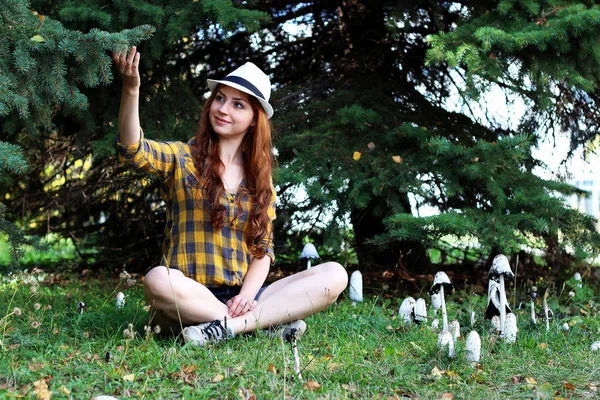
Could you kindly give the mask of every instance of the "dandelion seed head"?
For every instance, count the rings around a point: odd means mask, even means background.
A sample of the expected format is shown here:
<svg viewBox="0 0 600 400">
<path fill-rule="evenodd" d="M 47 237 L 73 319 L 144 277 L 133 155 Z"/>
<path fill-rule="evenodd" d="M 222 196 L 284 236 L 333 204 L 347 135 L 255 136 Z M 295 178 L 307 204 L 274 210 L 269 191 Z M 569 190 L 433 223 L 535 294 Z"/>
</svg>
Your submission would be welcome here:
<svg viewBox="0 0 600 400">
<path fill-rule="evenodd" d="M 36 329 L 40 327 L 41 324 L 39 323 L 41 322 L 35 321 L 34 320 L 31 324 L 32 328 Z"/>
<path fill-rule="evenodd" d="M 159 334 L 161 332 L 161 328 L 160 325 L 155 325 L 154 328 L 154 332 L 155 334 Z"/>
<path fill-rule="evenodd" d="M 151 306 L 149 305 L 147 305 L 143 307 L 143 310 L 147 312 L 149 312 L 151 308 Z"/>
<path fill-rule="evenodd" d="M 123 280 L 130 279 L 131 279 L 131 275 L 125 270 L 124 270 L 120 273 L 119 278 Z"/>
<path fill-rule="evenodd" d="M 34 307 L 35 310 L 39 310 L 41 307 L 42 306 L 38 303 L 36 303 L 35 302 Z"/>
<path fill-rule="evenodd" d="M 16 307 L 13 310 L 14 315 L 19 316 L 23 313 L 22 312 L 20 308 Z"/>
<path fill-rule="evenodd" d="M 571 291 L 568 293 L 569 297 L 573 298 L 575 295 L 576 294 L 572 291 Z"/>
<path fill-rule="evenodd" d="M 90 338 L 88 337 L 90 336 L 88 331 L 87 331 L 83 333 L 83 337 L 86 339 Z"/>
<path fill-rule="evenodd" d="M 48 311 L 52 309 L 52 306 L 50 305 L 46 305 L 45 307 L 44 305 L 44 310 Z"/>
</svg>

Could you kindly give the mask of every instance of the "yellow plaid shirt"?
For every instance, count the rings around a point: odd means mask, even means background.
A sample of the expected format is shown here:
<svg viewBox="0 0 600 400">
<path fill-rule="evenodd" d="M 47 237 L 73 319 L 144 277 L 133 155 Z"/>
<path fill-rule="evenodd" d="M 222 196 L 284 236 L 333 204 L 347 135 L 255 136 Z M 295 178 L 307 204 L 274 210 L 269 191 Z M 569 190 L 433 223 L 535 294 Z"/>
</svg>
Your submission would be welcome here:
<svg viewBox="0 0 600 400">
<path fill-rule="evenodd" d="M 159 142 L 142 138 L 139 143 L 127 146 L 118 142 L 119 157 L 121 161 L 135 165 L 145 171 L 156 175 L 162 180 L 161 194 L 166 204 L 166 216 L 165 237 L 162 249 L 168 267 L 178 269 L 187 276 L 208 287 L 213 288 L 223 286 L 241 286 L 253 256 L 244 240 L 250 227 L 248 222 L 248 210 L 254 206 L 246 194 L 241 200 L 242 209 L 240 215 L 235 219 L 238 209 L 234 197 L 226 191 L 221 202 L 226 208 L 225 224 L 219 232 L 215 230 L 210 220 L 209 200 L 202 197 L 202 191 L 191 154 L 190 142 Z M 267 254 L 274 262 L 272 231 L 263 239 L 267 244 Z M 275 193 L 273 188 L 273 200 L 268 212 L 271 220 L 275 220 Z M 197 206 L 202 202 L 202 207 Z"/>
</svg>

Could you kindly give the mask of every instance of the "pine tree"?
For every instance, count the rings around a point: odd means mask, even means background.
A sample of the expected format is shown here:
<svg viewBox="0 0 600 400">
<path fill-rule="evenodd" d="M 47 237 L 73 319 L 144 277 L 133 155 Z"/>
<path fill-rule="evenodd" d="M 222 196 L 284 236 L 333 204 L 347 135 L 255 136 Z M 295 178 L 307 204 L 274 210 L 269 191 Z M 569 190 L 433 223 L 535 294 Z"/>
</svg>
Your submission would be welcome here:
<svg viewBox="0 0 600 400">
<path fill-rule="evenodd" d="M 87 33 L 67 29 L 59 22 L 31 9 L 29 1 L 21 0 L 6 0 L 2 4 L 0 30 L 0 113 L 3 137 L 16 142 L 24 135 L 35 135 L 40 131 L 50 131 L 54 129 L 52 118 L 58 109 L 71 110 L 85 110 L 88 106 L 88 99 L 81 91 L 81 87 L 94 87 L 112 81 L 111 61 L 107 52 L 125 48 L 148 38 L 154 29 L 148 25 L 112 34 L 94 28 Z M 12 261 L 14 265 L 24 246 L 39 244 L 37 239 L 28 237 L 14 224 L 5 219 L 6 207 L 0 203 L 0 231 L 6 233 L 11 247 Z M 0 141 L 0 171 L 23 175 L 27 169 L 22 146 L 5 141 Z"/>
<path fill-rule="evenodd" d="M 188 60 L 188 54 L 206 47 L 216 51 L 223 40 L 233 41 L 235 31 L 253 32 L 268 18 L 266 14 L 239 7 L 229 0 L 192 1 L 187 0 L 134 2 L 114 1 L 109 4 L 90 0 L 68 1 L 7 1 L 0 13 L 3 23 L 0 27 L 0 123 L 4 145 L 0 149 L 4 155 L 10 143 L 22 148 L 10 147 L 11 155 L 21 153 L 30 163 L 23 175 L 2 176 L 0 180 L 0 197 L 7 207 L 2 217 L 12 221 L 28 221 L 27 233 L 41 235 L 54 232 L 74 239 L 79 253 L 90 262 L 97 258 L 93 246 L 107 249 L 101 258 L 104 266 L 111 257 L 119 262 L 142 253 L 141 262 L 147 266 L 149 255 L 159 252 L 161 225 L 159 182 L 119 164 L 114 154 L 120 89 L 120 81 L 114 82 L 114 70 L 110 57 L 113 50 L 123 50 L 136 43 L 142 54 L 143 94 L 142 117 L 146 137 L 187 140 L 194 130 L 205 90 L 204 85 L 195 89 L 193 76 L 206 73 Z M 230 71 L 231 62 L 208 66 L 211 57 L 205 57 L 206 71 Z"/>
</svg>

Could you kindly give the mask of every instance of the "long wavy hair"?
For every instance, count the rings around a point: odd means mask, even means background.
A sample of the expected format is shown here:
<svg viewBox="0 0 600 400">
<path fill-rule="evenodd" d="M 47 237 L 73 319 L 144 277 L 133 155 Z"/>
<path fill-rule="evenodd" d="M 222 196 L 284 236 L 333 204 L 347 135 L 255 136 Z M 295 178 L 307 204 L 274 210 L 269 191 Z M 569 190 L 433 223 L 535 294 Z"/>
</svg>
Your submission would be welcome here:
<svg viewBox="0 0 600 400">
<path fill-rule="evenodd" d="M 267 244 L 264 240 L 268 233 L 272 232 L 272 222 L 267 212 L 273 196 L 272 185 L 272 170 L 273 160 L 272 155 L 271 124 L 258 100 L 249 95 L 249 101 L 253 110 L 256 123 L 249 128 L 242 142 L 243 162 L 246 185 L 240 189 L 236 198 L 238 210 L 242 210 L 241 198 L 246 194 L 250 197 L 252 206 L 248 212 L 249 234 L 244 238 L 253 256 L 260 258 L 266 254 Z M 226 208 L 221 202 L 225 189 L 221 175 L 224 165 L 220 159 L 218 150 L 219 138 L 213 129 L 209 118 L 210 108 L 219 89 L 220 84 L 211 94 L 204 105 L 198 128 L 192 148 L 192 155 L 203 194 L 210 202 L 211 223 L 216 230 L 222 229 L 225 223 Z M 238 216 L 237 214 L 231 224 L 233 225 Z"/>
</svg>

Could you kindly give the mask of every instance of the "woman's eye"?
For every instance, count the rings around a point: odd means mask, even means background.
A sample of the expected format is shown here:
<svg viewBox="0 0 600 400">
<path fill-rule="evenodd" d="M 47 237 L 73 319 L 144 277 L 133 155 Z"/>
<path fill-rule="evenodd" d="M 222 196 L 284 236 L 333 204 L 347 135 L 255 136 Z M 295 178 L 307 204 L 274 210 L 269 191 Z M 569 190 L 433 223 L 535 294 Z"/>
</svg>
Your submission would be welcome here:
<svg viewBox="0 0 600 400">
<path fill-rule="evenodd" d="M 243 109 L 244 107 L 244 105 L 243 104 L 239 102 L 235 102 L 234 105 L 236 108 Z"/>
<path fill-rule="evenodd" d="M 224 100 L 224 98 L 222 96 L 218 95 L 214 97 L 216 98 L 215 99 L 220 102 L 223 102 Z"/>
</svg>

